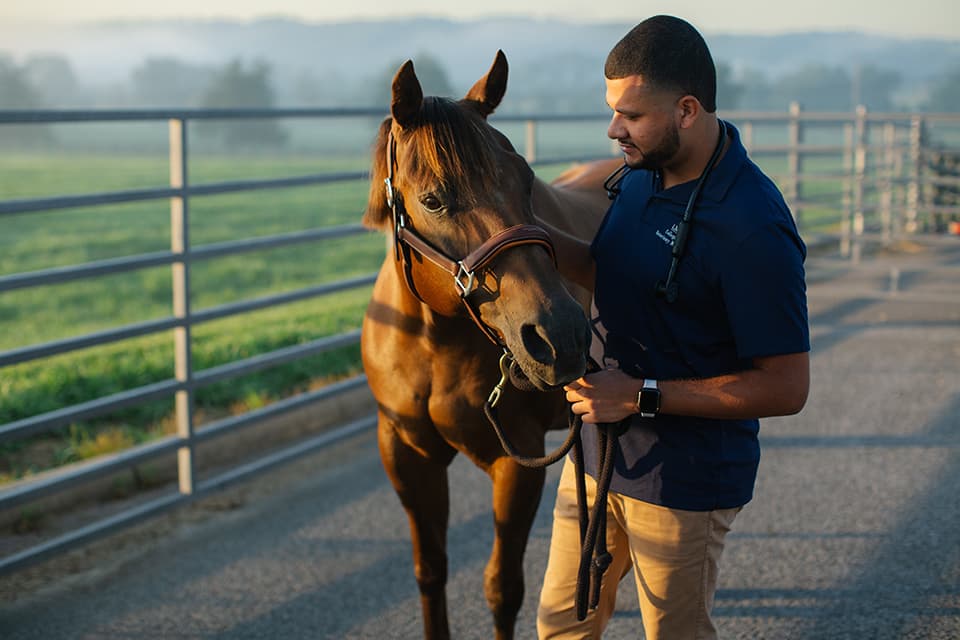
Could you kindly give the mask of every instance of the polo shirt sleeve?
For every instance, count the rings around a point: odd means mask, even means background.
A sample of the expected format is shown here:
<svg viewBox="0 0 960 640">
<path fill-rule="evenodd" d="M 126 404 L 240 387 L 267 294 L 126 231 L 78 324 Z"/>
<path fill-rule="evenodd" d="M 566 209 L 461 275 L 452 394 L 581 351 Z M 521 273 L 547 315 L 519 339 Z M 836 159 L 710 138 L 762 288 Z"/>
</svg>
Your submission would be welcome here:
<svg viewBox="0 0 960 640">
<path fill-rule="evenodd" d="M 730 252 L 721 271 L 723 297 L 739 358 L 748 358 L 806 352 L 810 350 L 804 265 L 805 247 L 794 229 L 783 223 L 771 223 L 751 233 Z"/>
</svg>

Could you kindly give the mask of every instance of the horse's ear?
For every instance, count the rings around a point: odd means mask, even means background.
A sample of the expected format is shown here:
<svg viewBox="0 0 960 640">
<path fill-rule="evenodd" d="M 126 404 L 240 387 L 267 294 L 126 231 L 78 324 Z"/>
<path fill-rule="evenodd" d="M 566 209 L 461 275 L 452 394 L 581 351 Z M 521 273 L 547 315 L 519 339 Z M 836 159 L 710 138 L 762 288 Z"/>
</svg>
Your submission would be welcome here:
<svg viewBox="0 0 960 640">
<path fill-rule="evenodd" d="M 392 123 L 392 119 L 388 117 L 380 125 L 377 137 L 372 150 L 372 163 L 370 173 L 370 188 L 367 205 L 362 218 L 362 223 L 365 227 L 373 229 L 385 229 L 392 213 L 386 201 L 385 182 L 387 175 L 386 147 Z"/>
<path fill-rule="evenodd" d="M 392 81 L 392 92 L 391 113 L 395 122 L 403 129 L 409 129 L 415 125 L 423 100 L 423 92 L 415 73 L 412 60 L 407 60 L 397 72 Z"/>
<path fill-rule="evenodd" d="M 508 66 L 506 57 L 502 50 L 498 50 L 493 63 L 486 75 L 476 82 L 466 95 L 464 99 L 476 102 L 484 118 L 493 113 L 500 103 L 506 91 L 508 72 Z"/>
</svg>

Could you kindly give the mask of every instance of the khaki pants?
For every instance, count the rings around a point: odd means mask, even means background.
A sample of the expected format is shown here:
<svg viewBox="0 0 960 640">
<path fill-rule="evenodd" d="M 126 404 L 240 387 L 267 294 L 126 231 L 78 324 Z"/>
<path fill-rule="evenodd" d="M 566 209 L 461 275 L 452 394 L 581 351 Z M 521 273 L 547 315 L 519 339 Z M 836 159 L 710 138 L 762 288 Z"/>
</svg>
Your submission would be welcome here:
<svg viewBox="0 0 960 640">
<path fill-rule="evenodd" d="M 716 631 L 710 616 L 717 582 L 719 561 L 724 545 L 723 540 L 740 508 L 703 512 L 677 510 L 650 504 L 611 492 L 608 496 L 607 523 L 607 547 L 614 559 L 604 575 L 598 607 L 581 622 L 576 620 L 575 595 L 580 549 L 574 466 L 568 457 L 562 472 L 554 513 L 554 521 L 549 557 L 539 606 L 537 626 L 539 639 L 599 639 L 613 612 L 618 584 L 632 567 L 637 585 L 642 619 L 647 640 L 695 640 L 716 638 Z M 588 504 L 593 503 L 597 484 L 587 475 Z"/>
</svg>

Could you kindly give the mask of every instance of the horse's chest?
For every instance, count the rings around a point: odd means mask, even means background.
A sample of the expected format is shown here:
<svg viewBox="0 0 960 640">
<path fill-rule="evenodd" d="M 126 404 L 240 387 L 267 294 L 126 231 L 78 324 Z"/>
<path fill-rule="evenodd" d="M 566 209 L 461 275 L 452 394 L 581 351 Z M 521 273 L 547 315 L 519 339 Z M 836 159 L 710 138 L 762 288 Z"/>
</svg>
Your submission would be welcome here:
<svg viewBox="0 0 960 640">
<path fill-rule="evenodd" d="M 422 406 L 422 410 L 436 426 L 460 424 L 482 418 L 483 405 L 496 381 L 493 369 L 488 372 L 468 361 L 460 360 L 451 360 L 442 362 L 433 362 L 429 368 L 430 373 L 428 383 L 421 386 L 425 401 Z"/>
<path fill-rule="evenodd" d="M 421 341 L 408 341 L 402 345 L 389 344 L 390 348 L 377 348 L 383 345 L 365 345 L 365 367 L 372 390 L 381 403 L 396 404 L 398 411 L 410 414 L 423 414 L 431 407 L 444 406 L 459 412 L 466 411 L 469 405 L 479 409 L 497 380 L 498 366 L 494 357 L 488 362 L 477 354 L 437 353 L 436 347 L 422 348 Z"/>
</svg>

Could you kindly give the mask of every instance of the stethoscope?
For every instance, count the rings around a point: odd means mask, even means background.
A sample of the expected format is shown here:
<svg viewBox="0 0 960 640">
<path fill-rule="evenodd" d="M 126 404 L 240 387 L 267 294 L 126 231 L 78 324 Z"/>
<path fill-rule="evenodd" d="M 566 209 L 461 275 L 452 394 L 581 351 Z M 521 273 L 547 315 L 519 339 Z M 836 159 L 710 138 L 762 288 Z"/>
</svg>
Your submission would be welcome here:
<svg viewBox="0 0 960 640">
<path fill-rule="evenodd" d="M 678 297 L 679 285 L 675 278 L 682 257 L 685 251 L 694 210 L 703 186 L 709 174 L 717 162 L 722 151 L 726 135 L 726 128 L 723 121 L 718 120 L 719 128 L 718 140 L 710 158 L 696 182 L 686 204 L 684 212 L 672 243 L 671 254 L 671 261 L 666 279 L 658 281 L 655 285 L 655 294 L 670 303 L 675 302 Z M 621 190 L 620 184 L 630 170 L 629 166 L 625 164 L 616 169 L 603 183 L 608 196 L 612 200 L 618 196 Z"/>
</svg>

